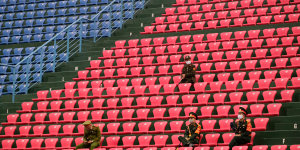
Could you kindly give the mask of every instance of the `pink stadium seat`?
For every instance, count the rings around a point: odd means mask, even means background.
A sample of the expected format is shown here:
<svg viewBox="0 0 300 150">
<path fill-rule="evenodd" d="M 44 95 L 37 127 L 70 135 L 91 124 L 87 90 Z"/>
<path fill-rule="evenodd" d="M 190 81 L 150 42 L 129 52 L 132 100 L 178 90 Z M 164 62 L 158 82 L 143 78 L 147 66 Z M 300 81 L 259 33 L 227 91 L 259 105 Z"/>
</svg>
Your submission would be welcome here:
<svg viewBox="0 0 300 150">
<path fill-rule="evenodd" d="M 288 78 L 276 78 L 275 80 L 275 84 L 276 86 L 275 87 L 271 87 L 271 89 L 276 90 L 282 89 L 286 89 L 287 83 L 289 80 Z"/>
<path fill-rule="evenodd" d="M 176 106 L 177 104 L 177 100 L 178 102 L 179 96 L 177 95 L 171 95 L 166 97 L 167 105 L 168 106 Z"/>
<path fill-rule="evenodd" d="M 249 72 L 248 76 L 249 74 L 249 79 L 251 80 L 255 80 L 256 81 L 260 80 L 262 72 L 260 71 L 251 71 L 253 72 Z"/>
<path fill-rule="evenodd" d="M 64 115 L 63 116 L 64 120 L 63 118 L 64 122 L 68 123 L 73 122 L 73 119 L 75 115 L 75 112 L 66 112 L 62 114 Z"/>
<path fill-rule="evenodd" d="M 172 133 L 176 132 L 180 132 L 181 130 L 182 124 L 183 126 L 183 121 L 171 121 L 170 124 L 170 129 L 172 130 L 168 131 Z"/>
<path fill-rule="evenodd" d="M 241 82 L 242 84 L 243 89 L 242 87 L 242 89 L 238 89 L 238 91 L 249 91 L 253 90 L 253 86 L 255 82 L 255 80 L 245 80 Z"/>
<path fill-rule="evenodd" d="M 13 137 L 16 129 L 18 127 L 14 126 L 9 126 L 4 128 L 5 136 L 6 137 Z"/>
<path fill-rule="evenodd" d="M 73 138 L 63 138 L 60 140 L 61 146 L 61 148 L 70 148 L 73 141 Z"/>
<path fill-rule="evenodd" d="M 229 111 L 231 108 L 231 106 L 227 106 L 223 105 L 224 106 L 217 106 L 217 112 L 218 114 L 217 115 L 213 115 L 214 118 L 223 118 L 228 117 Z"/>
<path fill-rule="evenodd" d="M 5 139 L 7 140 L 3 140 L 1 141 L 2 145 L 2 148 L 5 149 L 12 149 L 12 146 L 14 142 L 14 139 Z"/>
<path fill-rule="evenodd" d="M 119 130 L 120 123 L 109 123 L 105 126 L 107 126 L 107 129 L 110 134 L 117 134 L 118 132 L 118 128 Z"/>
<path fill-rule="evenodd" d="M 243 101 L 240 103 L 246 104 L 250 104 L 257 103 L 259 94 L 261 93 L 257 91 L 251 91 L 253 92 L 248 92 L 246 93 L 247 101 Z"/>
<path fill-rule="evenodd" d="M 29 139 L 18 139 L 17 141 L 16 139 L 16 144 L 18 149 L 26 149 L 27 147 L 27 145 L 29 141 Z"/>
<path fill-rule="evenodd" d="M 265 116 L 278 116 L 280 112 L 280 110 L 282 106 L 282 104 L 281 103 L 277 104 L 279 103 L 275 103 L 273 104 L 268 104 L 267 109 L 268 109 L 268 113 L 262 114 Z"/>
<path fill-rule="evenodd" d="M 233 119 L 222 119 L 220 120 L 219 121 L 219 127 L 221 128 L 217 129 L 214 129 L 214 131 L 219 132 L 223 132 L 230 131 L 231 130 L 230 125 L 231 122 L 233 122 Z"/>
<path fill-rule="evenodd" d="M 220 134 L 207 134 L 205 135 L 206 143 L 207 144 L 200 144 L 203 146 L 216 146 L 218 142 L 218 140 L 220 136 Z"/>
<path fill-rule="evenodd" d="M 138 109 L 137 111 L 136 109 L 137 119 L 138 120 L 146 120 L 148 117 L 148 115 L 150 111 L 150 109 Z"/>
<path fill-rule="evenodd" d="M 247 111 L 248 105 L 235 105 L 233 108 L 234 112 L 235 113 L 228 116 L 231 117 L 236 117 L 238 114 L 240 106 L 241 107 L 245 108 Z"/>
<path fill-rule="evenodd" d="M 59 134 L 59 131 L 61 127 L 61 125 L 51 125 L 48 127 L 49 133 L 49 135 L 56 136 Z"/>
<path fill-rule="evenodd" d="M 161 106 L 162 100 L 163 100 L 163 96 L 153 96 L 150 98 L 151 106 L 152 107 L 156 107 Z"/>
<path fill-rule="evenodd" d="M 156 135 L 155 134 L 154 139 L 155 146 L 159 147 L 166 146 L 167 138 L 168 140 L 168 135 Z"/>
<path fill-rule="evenodd" d="M 75 100 L 69 100 L 64 102 L 65 108 L 67 110 L 74 110 L 75 105 L 77 101 Z"/>
<path fill-rule="evenodd" d="M 287 149 L 287 145 L 273 145 L 272 147 L 271 145 L 271 150 L 286 150 Z"/>
<path fill-rule="evenodd" d="M 239 83 L 239 81 L 229 81 L 225 82 L 226 89 L 221 91 L 228 92 L 233 92 L 237 90 L 237 87 Z"/>
<path fill-rule="evenodd" d="M 235 146 L 234 145 L 233 150 L 248 150 L 248 146 Z"/>
<path fill-rule="evenodd" d="M 272 79 L 262 79 L 258 80 L 258 86 L 260 87 L 257 88 L 253 88 L 256 90 L 268 90 L 270 87 L 270 85 L 272 81 Z"/>
<path fill-rule="evenodd" d="M 250 117 L 262 116 L 263 110 L 265 106 L 264 104 L 254 104 L 250 106 L 250 108 L 251 114 L 247 115 Z"/>
<path fill-rule="evenodd" d="M 223 82 L 221 81 L 215 81 L 217 82 L 213 82 L 209 83 L 210 87 L 210 90 L 206 90 L 207 93 L 211 93 L 220 92 L 221 91 L 221 87 L 223 84 Z"/>
<path fill-rule="evenodd" d="M 126 134 L 130 134 L 134 132 L 133 130 L 136 124 L 135 122 L 127 122 L 122 124 L 123 128 L 123 132 L 122 133 Z"/>
<path fill-rule="evenodd" d="M 164 117 L 165 111 L 166 113 L 166 108 L 157 108 L 153 109 L 153 120 L 163 119 Z"/>
<path fill-rule="evenodd" d="M 205 132 L 212 132 L 214 129 L 215 123 L 216 125 L 216 120 L 203 120 L 202 123 L 202 130 L 200 131 Z"/>
<path fill-rule="evenodd" d="M 27 137 L 29 134 L 30 129 L 31 131 L 31 126 L 20 126 L 19 128 L 20 136 L 22 136 Z M 0 130 L 0 132 L 1 132 L 1 131 Z"/>
<path fill-rule="evenodd" d="M 116 120 L 118 116 L 120 110 L 108 110 L 107 113 L 107 118 L 110 120 Z M 93 114 L 92 113 L 92 115 L 93 115 Z"/>
<path fill-rule="evenodd" d="M 255 128 L 252 128 L 252 131 L 265 131 L 266 130 L 269 119 L 270 118 L 255 118 L 254 120 Z"/>
<path fill-rule="evenodd" d="M 34 149 L 40 149 L 42 144 L 44 141 L 44 139 L 32 139 L 30 140 L 31 148 Z"/>
<path fill-rule="evenodd" d="M 223 143 L 218 143 L 219 146 L 225 146 L 229 145 L 229 144 L 234 137 L 236 135 L 233 133 L 224 133 L 223 135 L 222 133 Z"/>
<path fill-rule="evenodd" d="M 45 119 L 45 118 L 47 115 L 47 113 L 36 113 L 35 116 L 35 123 L 44 123 Z"/>
<path fill-rule="evenodd" d="M 178 119 L 181 111 L 182 111 L 182 108 L 178 107 L 172 107 L 174 108 L 170 108 L 168 109 L 169 113 L 169 118 L 171 118 Z"/>
<path fill-rule="evenodd" d="M 196 93 L 204 93 L 205 91 L 205 89 L 208 83 L 206 82 L 199 82 L 194 84 L 195 92 Z M 194 92 L 189 92 L 192 93 Z"/>
<path fill-rule="evenodd" d="M 136 100 L 137 106 L 144 107 L 146 107 L 147 103 L 149 99 L 149 97 L 140 97 L 136 98 Z"/>
<path fill-rule="evenodd" d="M 90 68 L 88 69 L 96 69 L 100 67 L 101 60 L 91 60 L 90 63 Z"/>
<path fill-rule="evenodd" d="M 49 103 L 48 101 L 42 101 L 37 103 L 37 108 L 39 111 L 43 111 L 47 110 L 47 107 Z"/>
<path fill-rule="evenodd" d="M 167 121 L 158 121 L 160 122 L 155 122 L 154 125 L 155 131 L 152 133 L 164 133 L 165 132 L 165 128 L 168 123 Z"/>
<path fill-rule="evenodd" d="M 131 120 L 134 112 L 136 110 L 132 109 L 123 109 L 122 112 L 122 116 L 123 120 Z"/>
<path fill-rule="evenodd" d="M 65 85 L 65 89 L 73 89 L 76 83 L 77 82 L 66 82 Z"/>
<path fill-rule="evenodd" d="M 213 95 L 214 102 L 209 102 L 209 105 L 220 105 L 224 104 L 225 100 L 225 99 L 227 95 L 226 93 L 217 93 Z"/>
<path fill-rule="evenodd" d="M 233 76 L 234 80 L 241 81 L 243 81 L 246 74 L 246 72 L 235 72 L 237 73 L 233 73 Z"/>
<path fill-rule="evenodd" d="M 214 111 L 214 106 L 205 106 L 200 108 L 201 114 L 201 118 L 211 118 L 212 114 L 213 109 Z"/>
<path fill-rule="evenodd" d="M 291 145 L 290 148 L 290 150 L 296 150 L 300 148 L 300 145 Z"/>
<path fill-rule="evenodd" d="M 136 136 L 125 136 L 122 138 L 123 144 L 122 148 L 123 147 L 125 148 L 128 147 L 132 147 L 134 144 L 135 138 L 136 140 Z"/>
<path fill-rule="evenodd" d="M 87 119 L 88 121 L 88 117 L 90 113 L 90 111 L 81 111 L 77 113 L 77 119 L 78 117 L 77 121 L 82 122 L 86 121 Z"/>
<path fill-rule="evenodd" d="M 149 147 L 150 145 L 150 141 L 152 140 L 152 136 L 149 136 L 145 135 L 143 136 L 139 136 L 138 139 L 140 147 Z"/>
<path fill-rule="evenodd" d="M 231 104 L 229 105 L 235 104 L 239 104 L 241 101 L 242 95 L 243 97 L 243 92 L 233 92 L 229 94 L 229 97 L 230 101 L 224 103 L 227 104 Z"/>
<path fill-rule="evenodd" d="M 118 136 L 111 136 L 106 138 L 107 146 L 110 147 L 117 147 L 118 145 L 118 141 L 119 143 L 120 137 Z"/>
<path fill-rule="evenodd" d="M 59 119 L 61 115 L 61 112 L 57 112 L 59 113 L 51 113 L 49 114 L 49 118 L 50 122 L 57 123 L 58 123 Z"/>
<path fill-rule="evenodd" d="M 278 103 L 287 102 L 291 102 L 294 94 L 294 90 L 282 90 L 280 94 L 281 95 L 281 99 L 277 100 L 274 101 L 276 102 L 280 102 Z"/>
<path fill-rule="evenodd" d="M 51 148 L 56 148 L 56 145 L 58 141 L 58 138 L 47 138 L 46 140 L 45 138 L 44 144 L 45 142 L 45 147 L 49 148 L 53 149 Z"/>
<path fill-rule="evenodd" d="M 20 115 L 21 122 L 26 124 L 31 122 L 31 119 L 33 115 L 32 113 L 27 113 L 25 114 L 26 113 Z"/>
</svg>

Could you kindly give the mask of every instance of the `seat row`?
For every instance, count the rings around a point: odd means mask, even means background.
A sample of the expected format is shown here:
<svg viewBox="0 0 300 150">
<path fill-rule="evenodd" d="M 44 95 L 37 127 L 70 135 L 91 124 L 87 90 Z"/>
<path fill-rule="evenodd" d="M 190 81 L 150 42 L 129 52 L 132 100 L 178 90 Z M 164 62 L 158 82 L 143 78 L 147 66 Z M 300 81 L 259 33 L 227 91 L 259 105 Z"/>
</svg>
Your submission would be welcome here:
<svg viewBox="0 0 300 150">
<path fill-rule="evenodd" d="M 237 31 L 233 32 L 211 33 L 206 34 L 184 35 L 180 36 L 158 37 L 154 38 L 132 39 L 127 41 L 125 40 L 117 40 L 115 43 L 115 47 L 110 48 L 113 49 L 118 49 L 138 48 L 149 47 L 164 46 L 175 45 L 190 44 L 201 43 L 220 42 L 227 41 L 246 40 L 259 39 L 279 37 L 295 36 L 300 35 L 300 27 L 296 26 L 295 27 L 288 28 L 290 27 L 275 28 L 271 28 L 260 30 Z"/>
<path fill-rule="evenodd" d="M 299 47 L 287 47 L 284 52 L 282 48 L 261 49 L 251 50 L 245 50 L 225 51 L 227 52 L 219 51 L 210 53 L 206 53 L 206 50 L 202 51 L 200 54 L 199 51 L 191 51 L 188 49 L 182 53 L 185 55 L 180 52 L 175 55 L 173 50 L 171 53 L 163 51 L 159 53 L 157 49 L 156 53 L 149 52 L 148 55 L 143 54 L 137 57 L 127 58 L 114 58 L 102 60 L 94 60 L 90 61 L 90 67 L 87 67 L 86 70 L 105 69 L 109 69 L 114 68 L 118 69 L 122 68 L 143 67 L 150 65 L 156 66 L 169 65 L 173 65 L 184 64 L 184 57 L 189 56 L 192 62 L 196 64 L 196 69 L 199 63 L 211 63 L 220 64 L 217 62 L 222 62 L 226 69 L 227 63 L 230 67 L 234 63 L 240 63 L 244 60 L 246 65 L 249 62 L 256 63 L 254 64 L 258 63 L 250 60 L 261 61 L 264 59 L 274 59 L 270 61 L 274 63 L 276 65 L 271 67 L 274 69 L 280 69 L 286 67 L 288 63 L 292 63 L 293 60 L 285 57 L 292 57 L 299 56 L 298 51 Z M 270 52 L 271 55 L 267 56 Z M 285 55 L 281 55 L 285 53 Z"/>
<path fill-rule="evenodd" d="M 144 28 L 144 32 L 141 32 L 141 34 L 152 34 L 159 33 L 176 32 L 191 31 L 209 29 L 223 28 L 232 27 L 251 26 L 258 25 L 274 24 L 283 23 L 287 23 L 298 22 L 300 14 L 296 13 L 295 14 L 291 14 L 287 15 L 283 14 L 284 15 L 267 16 L 255 17 L 251 17 L 241 18 L 238 16 L 234 19 L 226 19 L 207 21 L 191 22 L 179 24 L 158 25 L 156 26 L 145 26 Z M 156 28 L 156 30 L 153 29 Z"/>
<path fill-rule="evenodd" d="M 16 111 L 20 113 L 29 112 L 46 112 L 75 110 L 93 110 L 97 108 L 100 108 L 104 110 L 116 108 L 120 109 L 133 108 L 151 108 L 159 106 L 165 107 L 180 106 L 190 106 L 192 105 L 197 106 L 216 105 L 220 105 L 224 104 L 228 105 L 237 104 L 254 104 L 258 103 L 291 102 L 294 94 L 294 90 L 282 90 L 280 93 L 276 91 L 265 91 L 261 93 L 258 91 L 252 91 L 245 94 L 242 92 L 223 93 L 215 94 L 202 94 L 194 95 L 192 94 L 180 96 L 166 96 L 138 97 L 135 98 L 131 97 L 122 98 L 121 101 L 119 98 L 99 99 L 95 99 L 91 101 L 90 99 L 72 100 L 64 100 L 66 101 L 57 100 L 49 102 L 52 98 L 44 98 L 48 95 L 39 95 L 35 101 L 41 101 L 36 103 L 36 109 L 32 108 L 34 104 L 33 102 L 26 102 L 22 103 L 22 110 Z M 48 94 L 48 91 L 43 92 Z M 38 94 L 42 92 L 40 90 Z M 106 101 L 106 103 L 103 102 Z"/>
<path fill-rule="evenodd" d="M 253 1 L 248 2 L 250 1 L 244 1 L 244 3 L 251 3 L 255 4 L 252 6 L 262 6 L 260 5 L 269 6 L 280 5 L 285 4 L 289 4 L 289 3 L 293 4 L 299 2 L 296 0 L 294 1 L 280 0 L 280 3 L 276 4 L 277 2 L 278 1 L 270 0 L 263 1 L 255 0 L 251 0 Z M 194 0 L 176 0 L 176 4 L 171 5 L 174 6 L 179 6 L 188 5 L 186 6 L 190 5 L 201 4 L 213 3 L 228 2 L 228 0 L 211 0 L 213 1 L 205 0 L 200 0 L 202 1 Z M 243 6 L 246 4 L 242 5 Z"/>
<path fill-rule="evenodd" d="M 32 53 L 34 53 L 32 52 L 38 48 L 36 47 L 27 47 L 23 48 L 7 48 L 0 50 L 0 57 L 6 57 L 23 56 L 28 55 Z M 38 54 L 45 53 L 43 54 L 56 53 L 56 49 L 55 46 L 45 46 L 43 47 L 42 47 L 40 51 L 36 52 Z"/>
<path fill-rule="evenodd" d="M 45 6 L 37 6 L 40 8 L 48 8 L 46 7 L 53 8 L 57 8 L 57 6 L 60 7 L 65 7 L 69 5 L 71 6 L 78 5 L 84 5 L 104 4 L 108 4 L 109 1 L 107 0 L 101 0 L 99 3 L 99 0 L 74 0 L 67 2 L 69 1 L 64 1 L 56 2 L 52 0 L 11 0 L 7 1 L 5 0 L 1 0 L 0 5 L 1 6 L 8 6 L 13 5 L 11 6 L 17 5 L 17 6 L 26 4 L 27 6 L 31 5 L 47 5 Z M 21 11 L 23 11 L 22 9 Z"/>
<path fill-rule="evenodd" d="M 47 54 L 43 56 L 44 55 L 36 55 L 31 57 L 32 62 L 31 62 L 32 64 L 41 63 L 51 63 L 55 62 L 56 58 L 59 62 L 63 62 L 68 60 L 68 56 L 67 53 L 62 53 L 58 54 Z M 4 57 L 0 58 L 0 62 L 3 64 L 14 65 L 19 63 L 24 59 L 22 58 L 27 58 L 27 56 L 14 56 L 12 57 Z M 26 64 L 26 62 L 22 62 L 25 64 Z"/>
<path fill-rule="evenodd" d="M 0 85 L 6 85 L 16 83 L 16 84 L 21 83 L 25 83 L 27 79 L 29 83 L 32 82 L 32 83 L 36 82 L 40 82 L 41 80 L 41 75 L 40 73 L 36 73 L 32 74 L 31 73 L 27 74 L 23 74 L 17 75 L 19 74 L 13 75 L 8 75 L 10 76 L 4 75 L 0 75 Z"/>
<path fill-rule="evenodd" d="M 14 70 L 16 70 L 18 74 L 23 74 L 27 72 L 28 69 L 30 72 L 31 73 L 39 73 L 41 69 L 45 69 L 47 73 L 48 72 L 54 72 L 55 67 L 55 63 L 45 63 L 47 64 L 43 63 L 41 64 L 39 63 L 31 65 L 20 65 Z M 13 74 L 13 68 L 6 66 L 0 66 L 0 74 L 3 75 L 8 75 Z"/>
<path fill-rule="evenodd" d="M 115 121 L 119 122 L 130 121 L 153 120 L 165 120 L 184 119 L 188 119 L 188 114 L 191 112 L 199 113 L 198 118 L 220 118 L 237 117 L 239 108 L 241 107 L 248 108 L 248 105 L 236 105 L 232 107 L 229 104 L 224 106 L 204 106 L 198 109 L 199 108 L 195 106 L 185 107 L 184 109 L 181 107 L 173 107 L 166 109 L 167 108 L 141 109 L 134 109 L 112 110 L 105 110 L 83 111 L 77 111 L 79 112 L 72 111 L 61 113 L 63 112 L 39 113 L 21 113 L 21 115 L 17 114 L 11 114 L 7 116 L 7 122 L 3 122 L 2 125 L 12 125 L 35 124 L 42 124 L 65 123 L 78 123 L 83 122 L 89 118 L 94 122 L 108 122 Z M 268 113 L 263 113 L 265 105 L 263 104 L 251 105 L 252 116 L 278 116 L 280 112 L 282 104 L 280 103 L 273 103 L 267 105 Z M 230 113 L 231 107 L 234 111 L 234 114 Z M 161 106 L 158 102 L 156 106 Z M 75 121 L 75 113 L 77 119 Z M 221 105 L 220 103 L 217 105 Z"/>
<path fill-rule="evenodd" d="M 26 84 L 21 84 L 17 85 L 0 85 L 0 96 L 8 94 L 13 94 L 14 91 L 15 93 L 16 94 L 26 94 L 28 89 L 28 85 Z M 41 79 L 39 75 L 40 74 L 35 74 L 33 79 L 29 82 L 40 82 L 40 78 Z M 14 90 L 15 88 L 15 92 Z"/>
<path fill-rule="evenodd" d="M 94 125 L 99 127 L 102 135 L 109 135 L 144 134 L 148 134 L 171 133 L 184 133 L 184 129 L 185 125 L 183 125 L 184 121 L 158 121 L 153 123 L 151 122 L 138 122 L 140 123 L 132 122 L 125 122 L 121 124 L 119 123 L 109 123 L 105 125 L 104 123 L 95 123 Z M 7 126 L 3 129 L 5 134 L 0 135 L 0 138 L 6 138 L 29 137 L 38 137 L 42 136 L 46 137 L 57 136 L 82 136 L 84 132 L 84 127 L 80 124 L 76 126 L 75 124 L 69 124 L 65 125 L 49 125 L 47 128 L 46 125 L 38 125 L 32 126 L 28 125 L 24 126 Z M 218 132 L 229 132 L 231 129 L 229 124 L 235 120 L 232 119 L 220 119 L 218 123 L 219 128 L 215 128 L 216 124 L 217 124 L 217 120 L 202 120 L 200 124 L 201 124 L 202 128 L 201 129 L 201 133 Z M 255 127 L 252 128 L 252 131 L 265 131 L 268 124 L 269 118 L 255 118 L 253 123 Z M 20 134 L 15 134 L 18 128 Z M 186 126 L 189 122 L 185 122 Z M 123 130 L 120 130 L 121 126 Z M 134 129 L 138 127 L 138 130 Z M 48 130 L 49 133 L 45 132 Z"/>
<path fill-rule="evenodd" d="M 273 12 L 279 13 L 282 8 L 282 6 L 286 6 L 290 4 L 289 3 L 289 1 L 285 1 L 281 3 L 276 4 L 276 1 L 273 0 L 274 5 L 269 5 L 266 3 L 264 3 L 264 0 L 260 1 L 256 0 L 243 0 L 241 1 L 233 1 L 225 3 L 206 4 L 202 5 L 194 5 L 177 7 L 165 8 L 165 13 L 161 15 L 164 16 L 174 15 L 189 14 L 201 13 L 212 12 L 228 11 L 235 10 L 242 10 L 252 8 L 250 9 L 260 8 L 264 9 L 265 8 L 272 8 L 270 13 L 275 13 Z M 296 5 L 300 3 L 298 2 L 294 3 L 292 3 L 289 5 Z M 299 11 L 298 9 L 297 12 Z"/>
<path fill-rule="evenodd" d="M 270 15 L 275 14 L 274 12 L 270 13 L 267 14 L 268 10 L 268 8 L 258 8 L 256 9 L 252 9 L 236 10 L 228 11 L 212 12 L 196 14 L 177 15 L 164 17 L 156 17 L 155 19 L 155 23 L 152 23 L 152 25 L 168 24 L 181 23 L 191 22 L 208 21 L 213 20 L 228 19 L 241 18 L 250 17 L 254 17 Z M 279 10 L 277 14 L 289 14 L 296 13 L 296 11 L 294 11 L 295 5 L 288 5 L 283 7 L 283 11 Z M 300 4 L 299 7 L 300 9 Z"/>
</svg>

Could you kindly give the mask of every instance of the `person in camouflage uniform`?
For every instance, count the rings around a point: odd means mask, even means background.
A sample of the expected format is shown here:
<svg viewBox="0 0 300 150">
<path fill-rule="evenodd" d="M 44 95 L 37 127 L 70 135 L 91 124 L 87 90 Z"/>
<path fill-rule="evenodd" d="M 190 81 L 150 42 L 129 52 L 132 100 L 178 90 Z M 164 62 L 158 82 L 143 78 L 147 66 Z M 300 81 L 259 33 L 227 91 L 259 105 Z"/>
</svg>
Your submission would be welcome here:
<svg viewBox="0 0 300 150">
<path fill-rule="evenodd" d="M 229 145 L 229 150 L 232 150 L 233 147 L 236 146 L 242 145 L 250 142 L 251 138 L 251 132 L 252 126 L 249 120 L 246 119 L 247 111 L 242 107 L 240 107 L 238 115 L 238 120 L 237 120 L 233 123 L 232 121 L 230 125 L 232 129 L 235 133 L 235 137 L 232 140 Z"/>
<path fill-rule="evenodd" d="M 85 148 L 89 148 L 91 150 L 100 146 L 100 142 L 101 136 L 100 128 L 96 126 L 92 125 L 91 121 L 86 121 L 83 123 L 84 127 L 84 132 L 83 143 L 76 146 L 76 150 L 78 149 Z"/>
<path fill-rule="evenodd" d="M 189 120 L 190 124 L 187 126 L 185 130 L 184 137 L 180 136 L 178 138 L 179 140 L 182 144 L 182 146 L 188 146 L 192 147 L 194 143 L 195 144 L 199 144 L 200 135 L 201 129 L 201 125 L 197 123 L 196 122 L 197 118 L 197 114 L 193 112 L 190 112 L 189 115 Z"/>
<path fill-rule="evenodd" d="M 190 83 L 194 84 L 196 80 L 195 75 L 196 68 L 195 65 L 194 66 L 191 62 L 191 60 L 190 56 L 186 56 L 185 59 L 186 64 L 184 66 L 182 70 L 181 81 L 181 83 Z"/>
</svg>

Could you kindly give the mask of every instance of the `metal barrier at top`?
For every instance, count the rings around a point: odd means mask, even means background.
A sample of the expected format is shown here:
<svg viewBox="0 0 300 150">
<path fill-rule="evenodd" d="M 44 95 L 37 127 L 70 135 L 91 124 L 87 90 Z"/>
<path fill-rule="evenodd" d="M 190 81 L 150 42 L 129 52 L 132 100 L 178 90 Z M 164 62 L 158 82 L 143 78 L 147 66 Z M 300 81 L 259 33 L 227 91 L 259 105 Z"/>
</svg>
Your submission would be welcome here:
<svg viewBox="0 0 300 150">
<path fill-rule="evenodd" d="M 126 20 L 132 19 L 137 9 L 143 9 L 145 4 L 145 0 L 114 0 L 98 13 L 90 18 L 81 17 L 54 36 L 29 54 L 16 64 L 0 64 L 1 69 L 6 70 L 6 74 L 9 75 L 9 80 L 6 85 L 6 91 L 2 94 L 12 94 L 12 102 L 15 102 L 15 94 L 27 94 L 28 90 L 36 84 L 41 82 L 44 73 L 49 72 L 54 72 L 56 67 L 60 66 L 64 62 L 68 62 L 70 57 L 77 53 L 82 51 L 83 38 L 93 38 L 94 43 L 103 37 L 110 37 L 113 32 L 117 29 L 120 29 Z M 4 86 L 5 85 L 0 85 L 0 91 Z"/>
</svg>

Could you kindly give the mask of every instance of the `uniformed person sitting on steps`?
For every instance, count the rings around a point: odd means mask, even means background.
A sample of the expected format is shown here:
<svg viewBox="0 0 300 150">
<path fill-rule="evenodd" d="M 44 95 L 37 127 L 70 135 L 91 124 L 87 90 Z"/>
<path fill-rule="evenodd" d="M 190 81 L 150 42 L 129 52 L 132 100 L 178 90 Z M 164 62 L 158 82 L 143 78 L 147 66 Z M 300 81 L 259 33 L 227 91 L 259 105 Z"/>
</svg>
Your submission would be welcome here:
<svg viewBox="0 0 300 150">
<path fill-rule="evenodd" d="M 76 146 L 76 150 L 78 149 L 85 148 L 89 148 L 91 150 L 100 146 L 100 143 L 101 135 L 99 127 L 92 125 L 91 121 L 86 121 L 83 123 L 84 127 L 84 132 L 83 143 Z"/>
<path fill-rule="evenodd" d="M 195 65 L 194 66 L 191 62 L 191 60 L 190 56 L 186 56 L 185 59 L 186 64 L 184 66 L 182 70 L 181 81 L 181 83 L 193 83 L 191 84 L 195 83 L 196 80 L 195 75 L 196 68 Z"/>
<path fill-rule="evenodd" d="M 197 114 L 193 112 L 190 112 L 189 115 L 189 120 L 190 124 L 186 127 L 184 135 L 184 137 L 180 136 L 178 138 L 179 140 L 182 144 L 182 146 L 188 146 L 192 147 L 194 143 L 195 144 L 199 144 L 200 135 L 201 129 L 201 124 L 200 126 L 197 122 L 196 124 L 197 116 Z"/>
<path fill-rule="evenodd" d="M 229 145 L 229 150 L 232 150 L 233 147 L 236 146 L 242 145 L 250 142 L 251 138 L 251 132 L 252 126 L 249 120 L 246 120 L 247 110 L 242 107 L 240 107 L 238 115 L 238 119 L 234 124 L 232 121 L 230 125 L 232 129 L 235 133 L 235 137 L 232 140 Z"/>
</svg>

